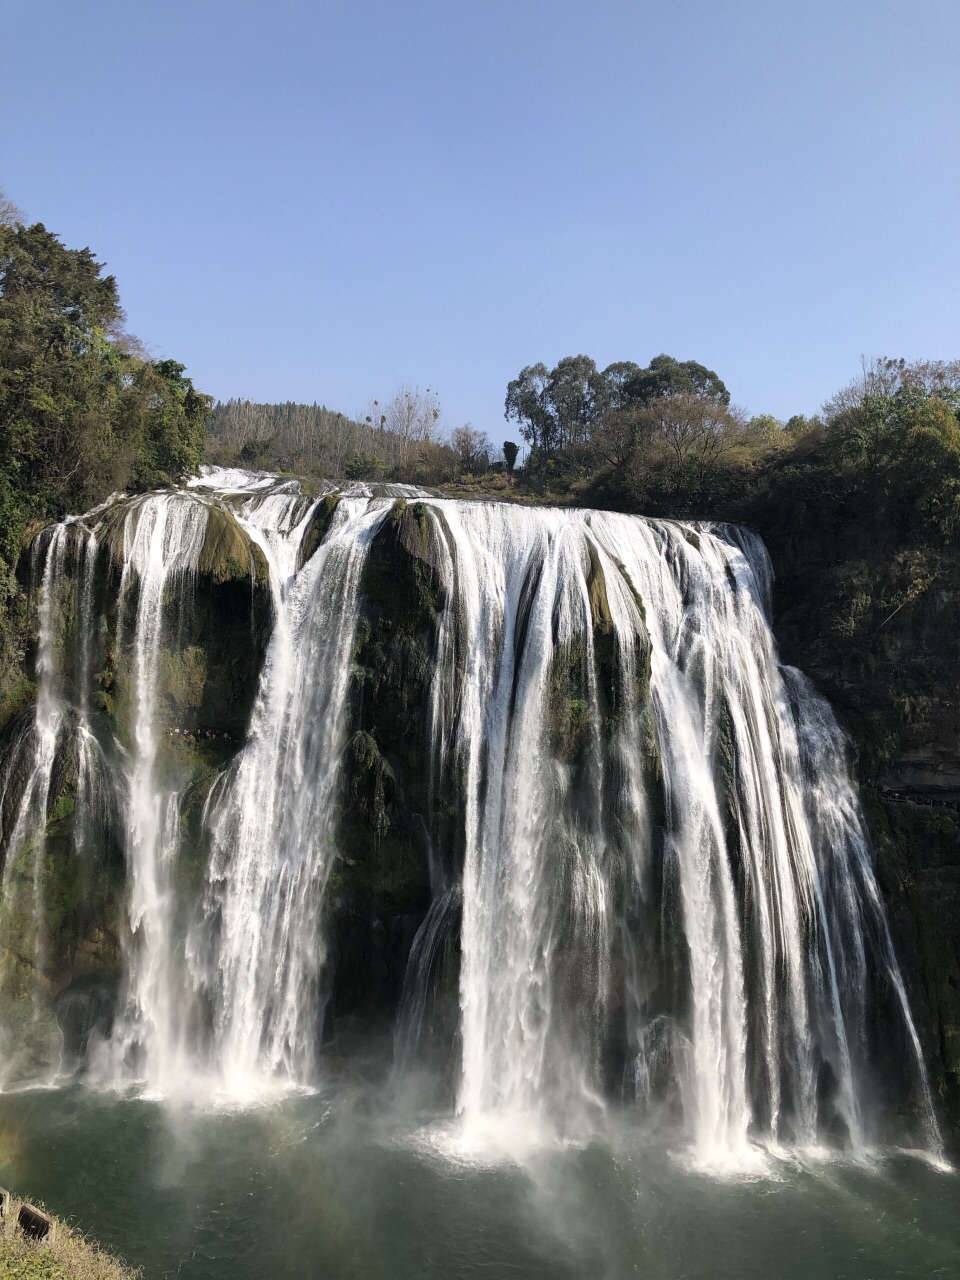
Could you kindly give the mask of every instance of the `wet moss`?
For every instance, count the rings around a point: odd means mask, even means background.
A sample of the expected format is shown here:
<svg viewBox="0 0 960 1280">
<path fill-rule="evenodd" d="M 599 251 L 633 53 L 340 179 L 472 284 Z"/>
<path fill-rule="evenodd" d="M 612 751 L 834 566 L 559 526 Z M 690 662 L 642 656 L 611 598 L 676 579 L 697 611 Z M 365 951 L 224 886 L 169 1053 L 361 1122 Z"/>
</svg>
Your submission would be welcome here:
<svg viewBox="0 0 960 1280">
<path fill-rule="evenodd" d="M 317 549 L 325 539 L 341 499 L 339 492 L 326 495 L 316 506 L 304 532 L 297 560 L 297 571 L 310 560 Z"/>
<path fill-rule="evenodd" d="M 581 641 L 555 650 L 547 684 L 547 705 L 551 752 L 556 759 L 566 765 L 573 765 L 581 762 L 591 740 L 591 729 L 596 729 L 587 692 L 588 686 L 586 673 L 587 649 Z"/>
<path fill-rule="evenodd" d="M 216 584 L 250 579 L 255 589 L 267 588 L 269 580 L 268 566 L 261 549 L 252 542 L 231 511 L 212 505 L 208 511 L 205 538 L 198 562 L 198 573 L 209 578 Z"/>
<path fill-rule="evenodd" d="M 424 503 L 409 504 L 400 498 L 392 507 L 387 520 L 374 540 L 364 568 L 361 590 L 368 622 L 375 621 L 378 641 L 382 646 L 399 637 L 409 639 L 432 631 L 434 622 L 444 603 L 444 590 L 436 570 L 428 511 Z"/>
<path fill-rule="evenodd" d="M 430 794 L 429 695 L 438 615 L 444 594 L 434 567 L 433 532 L 427 508 L 401 500 L 396 502 L 370 546 L 361 581 L 349 712 L 350 735 L 341 773 L 342 803 L 336 838 L 338 857 L 328 888 L 330 925 L 340 959 L 333 980 L 334 1022 L 341 1012 L 388 1021 L 396 1013 L 410 942 L 430 902 L 430 854 L 433 847 L 453 868 L 453 786 L 444 778 L 439 796 Z"/>
<path fill-rule="evenodd" d="M 268 587 L 269 575 L 267 563 L 261 550 L 249 537 L 231 510 L 212 503 L 207 506 L 204 539 L 197 562 L 197 573 L 215 584 L 250 580 L 256 589 Z M 100 517 L 97 530 L 98 542 L 118 570 L 123 568 L 127 516 L 140 498 L 123 498 Z"/>
<path fill-rule="evenodd" d="M 202 703 L 207 677 L 206 657 L 204 652 L 198 645 L 189 645 L 180 651 L 165 649 L 160 653 L 159 672 L 160 686 L 170 707 L 171 717 L 199 709 Z"/>
<path fill-rule="evenodd" d="M 17 680 L 4 688 L 2 701 L 0 701 L 0 732 L 24 709 L 29 706 L 36 700 L 36 687 L 35 682 L 25 675 L 21 675 Z"/>
<path fill-rule="evenodd" d="M 174 889 L 179 899 L 195 903 L 204 891 L 210 852 L 209 841 L 204 825 L 204 815 L 213 790 L 221 776 L 227 760 L 225 749 L 217 744 L 192 745 L 180 739 L 172 743 L 172 750 L 179 758 L 180 766 L 191 768 L 190 781 L 180 795 L 180 836 L 177 860 L 174 870 Z"/>
<path fill-rule="evenodd" d="M 115 973 L 119 965 L 118 923 L 121 915 L 124 890 L 123 861 L 108 832 L 93 832 L 89 841 L 78 847 L 75 825 L 76 796 L 69 787 L 52 800 L 44 833 L 25 842 L 14 854 L 5 876 L 3 937 L 7 940 L 7 949 L 0 960 L 0 986 L 9 998 L 29 999 L 37 991 L 55 994 L 80 975 Z M 38 898 L 34 888 L 38 858 L 41 892 Z"/>
<path fill-rule="evenodd" d="M 606 635 L 613 633 L 613 623 L 607 593 L 606 581 L 598 551 L 592 542 L 588 541 L 589 566 L 587 580 L 589 602 L 594 630 Z"/>
</svg>

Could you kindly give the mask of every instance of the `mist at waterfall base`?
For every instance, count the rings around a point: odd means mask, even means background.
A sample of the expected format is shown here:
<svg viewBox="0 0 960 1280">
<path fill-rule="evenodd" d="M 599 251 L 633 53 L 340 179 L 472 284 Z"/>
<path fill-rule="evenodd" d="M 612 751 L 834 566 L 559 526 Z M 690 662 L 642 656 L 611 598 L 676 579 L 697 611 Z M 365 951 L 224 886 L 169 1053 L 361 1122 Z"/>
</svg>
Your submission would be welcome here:
<svg viewBox="0 0 960 1280">
<path fill-rule="evenodd" d="M 88 1231 L 146 1269 L 146 1276 L 204 1280 L 450 1280 L 516 1277 L 522 1280 L 620 1280 L 625 1277 L 790 1280 L 956 1276 L 960 1259 L 956 1182 L 913 1158 L 891 1159 L 874 1170 L 852 1162 L 780 1162 L 775 1172 L 760 1178 L 719 1178 L 685 1167 L 681 1158 L 618 1119 L 586 1145 L 545 1145 L 518 1162 L 455 1160 L 430 1147 L 436 1128 L 419 1124 L 349 1088 L 226 1113 L 120 1098 L 75 1088 L 0 1097 L 3 1178 L 15 1178 L 18 1189 L 72 1215 Z"/>
<path fill-rule="evenodd" d="M 764 548 L 749 532 L 598 513 L 461 502 L 383 486 L 307 499 L 296 484 L 250 473 L 209 471 L 183 489 L 118 500 L 39 534 L 32 549 L 37 698 L 0 760 L 4 854 L 0 934 L 9 998 L 1 1014 L 0 1174 L 159 1276 L 735 1276 L 800 1275 L 954 1274 L 960 1261 L 960 1229 L 913 1018 L 891 941 L 843 740 L 830 709 L 799 672 L 779 666 L 768 622 L 771 575 Z M 356 662 L 375 624 L 422 681 L 422 809 L 412 826 L 430 897 L 407 931 L 405 969 L 388 1025 L 365 1029 L 334 991 L 347 755 L 362 744 Z M 245 546 L 269 616 L 246 722 L 200 779 L 171 748 L 167 686 L 195 646 L 213 526 Z M 90 868 L 112 847 L 124 869 L 118 929 L 120 972 L 109 998 L 85 978 L 58 994 L 47 887 L 52 820 L 69 825 L 71 857 Z M 402 544 L 428 588 L 432 618 L 418 641 L 369 611 L 367 575 L 382 547 Z M 115 705 L 96 693 L 104 652 L 116 670 Z M 59 1027 L 60 1047 L 46 1059 L 33 1047 Z"/>
</svg>

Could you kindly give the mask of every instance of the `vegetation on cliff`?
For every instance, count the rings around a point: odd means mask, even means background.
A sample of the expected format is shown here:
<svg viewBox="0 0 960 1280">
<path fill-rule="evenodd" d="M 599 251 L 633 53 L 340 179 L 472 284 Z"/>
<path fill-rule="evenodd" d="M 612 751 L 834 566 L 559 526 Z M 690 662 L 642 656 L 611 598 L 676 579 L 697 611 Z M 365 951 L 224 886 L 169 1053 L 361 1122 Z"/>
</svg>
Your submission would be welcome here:
<svg viewBox="0 0 960 1280">
<path fill-rule="evenodd" d="M 14 575 L 27 527 L 85 510 L 119 490 L 145 489 L 172 482 L 195 470 L 202 459 L 207 398 L 196 391 L 176 360 L 151 360 L 138 342 L 123 332 L 123 315 L 115 277 L 105 274 L 89 248 L 69 249 L 39 222 L 29 226 L 8 202 L 0 202 L 0 720 L 17 683 L 25 604 Z"/>
</svg>

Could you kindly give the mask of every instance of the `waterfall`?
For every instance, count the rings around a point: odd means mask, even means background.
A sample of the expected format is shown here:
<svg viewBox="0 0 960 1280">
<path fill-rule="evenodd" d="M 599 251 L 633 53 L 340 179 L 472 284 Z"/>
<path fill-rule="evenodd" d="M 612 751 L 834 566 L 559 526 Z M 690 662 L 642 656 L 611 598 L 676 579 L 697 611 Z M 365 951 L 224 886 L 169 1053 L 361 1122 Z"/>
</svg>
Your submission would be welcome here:
<svg viewBox="0 0 960 1280">
<path fill-rule="evenodd" d="M 442 528 L 464 672 L 458 691 L 450 693 L 449 657 L 436 665 L 444 712 L 433 717 L 437 732 L 452 740 L 466 804 L 461 986 L 463 1057 L 457 1108 L 473 1124 L 550 1114 L 563 1128 L 601 1092 L 599 1061 L 614 950 L 613 895 L 658 900 L 662 941 L 628 938 L 625 969 L 637 971 L 639 947 L 648 966 L 629 994 L 637 1090 L 646 1104 L 658 1078 L 675 1080 L 697 1152 L 706 1163 L 742 1159 L 755 1138 L 813 1148 L 821 1128 L 819 1091 L 830 1078 L 836 1119 L 855 1151 L 869 1143 L 860 1101 L 868 1093 L 865 1030 L 868 974 L 880 970 L 894 986 L 912 1052 L 929 1142 L 938 1143 L 918 1044 L 885 923 L 862 820 L 833 717 L 807 683 L 778 664 L 768 619 L 769 563 L 760 541 L 746 534 L 594 513 L 537 512 L 443 502 L 432 507 Z M 574 660 L 584 728 L 577 780 L 552 743 L 551 680 Z M 606 624 L 615 641 L 620 723 L 601 733 L 595 639 Z M 649 708 L 661 780 L 653 787 L 643 775 L 637 665 L 649 653 Z M 650 823 L 651 791 L 663 811 L 654 858 Z M 598 620 L 595 605 L 601 584 L 608 618 Z"/>
<path fill-rule="evenodd" d="M 321 919 L 324 888 L 336 853 L 332 828 L 356 611 L 356 596 L 364 551 L 388 511 L 390 503 L 345 499 L 338 506 L 333 528 L 284 598 L 252 718 L 250 740 L 213 803 L 209 820 L 213 846 L 204 927 L 215 921 L 217 940 L 210 977 L 216 988 L 216 1049 L 228 1088 L 242 1092 L 266 1072 L 278 1072 L 295 1079 L 310 1078 L 314 1066 L 320 977 L 324 959 Z"/>
<path fill-rule="evenodd" d="M 109 803 L 99 795 L 100 750 L 90 726 L 89 686 L 92 594 L 97 551 L 96 535 L 80 523 L 69 521 L 53 526 L 35 540 L 32 557 L 33 580 L 38 581 L 37 696 L 33 718 L 18 733 L 0 771 L 0 828 L 4 849 L 0 927 L 0 938 L 14 940 L 7 954 L 15 953 L 20 972 L 7 975 L 14 987 L 24 982 L 23 965 L 29 965 L 47 981 L 47 943 L 44 919 L 45 876 L 48 868 L 47 836 L 49 821 L 57 815 L 53 790 L 56 771 L 76 769 L 76 792 L 71 823 L 72 845 L 79 858 Z M 78 660 L 77 685 L 81 692 L 72 711 L 66 695 L 66 676 L 60 628 L 71 615 Z M 22 1024 L 13 1035 L 0 1025 L 0 1041 L 8 1068 L 15 1075 L 28 1051 L 24 1049 L 25 1029 Z M 29 1030 L 44 1034 L 39 1003 L 34 990 Z M 72 557 L 77 561 L 77 581 L 65 591 L 66 567 Z"/>
<path fill-rule="evenodd" d="M 161 1089 L 168 1087 L 182 1064 L 175 1027 L 178 1000 L 177 979 L 173 969 L 175 920 L 170 875 L 177 856 L 179 828 L 179 796 L 158 777 L 158 758 L 163 730 L 159 702 L 159 670 L 164 642 L 175 628 L 177 613 L 186 599 L 190 578 L 197 568 L 207 526 L 207 505 L 180 495 L 153 494 L 131 505 L 124 518 L 119 636 L 132 650 L 131 741 L 124 754 L 125 802 L 125 848 L 129 869 L 129 933 L 126 938 L 126 995 L 112 1042 L 116 1059 L 127 1060 Z"/>
<path fill-rule="evenodd" d="M 3 872 L 3 924 L 5 934 L 18 931 L 18 951 L 43 972 L 45 942 L 42 907 L 48 806 L 58 744 L 64 732 L 64 706 L 59 687 L 59 668 L 56 655 L 56 586 L 61 577 L 67 542 L 67 528 L 62 525 L 55 527 L 45 545 L 34 548 L 34 566 L 41 556 L 43 561 L 38 612 L 37 700 L 33 723 L 22 734 L 16 749 L 7 762 L 0 808 L 1 815 L 15 767 L 20 762 L 26 775 L 5 839 L 6 853 Z M 15 1055 L 17 1047 L 4 1043 L 5 1053 Z M 12 1038 L 4 1034 L 5 1043 Z"/>
<path fill-rule="evenodd" d="M 381 762 L 396 808 L 407 813 L 404 858 L 424 857 L 432 902 L 411 905 L 393 1015 L 394 1077 L 415 1069 L 421 1053 L 454 1067 L 449 1095 L 468 1138 L 589 1134 L 613 1103 L 643 1122 L 680 1130 L 703 1165 L 747 1164 L 756 1148 L 842 1146 L 861 1154 L 896 1128 L 878 1102 L 876 1047 L 891 1037 L 889 1097 L 908 1101 L 927 1149 L 940 1149 L 919 1041 L 899 972 L 843 736 L 829 707 L 800 673 L 779 664 L 770 624 L 771 566 L 760 540 L 743 530 L 594 512 L 457 501 L 398 487 L 327 486 L 318 499 L 275 477 L 208 469 L 184 488 L 121 499 L 41 533 L 32 547 L 37 626 L 36 705 L 11 731 L 0 767 L 3 862 L 0 945 L 21 986 L 32 972 L 37 1009 L 71 989 L 69 960 L 47 954 L 51 859 L 101 870 L 115 845 L 124 861 L 119 914 L 102 897 L 98 940 L 116 928 L 122 974 L 112 1019 L 89 1054 L 91 1075 L 165 1094 L 206 1083 L 233 1099 L 321 1080 L 335 958 L 335 921 L 359 855 L 377 863 L 380 834 L 348 858 L 341 833 L 352 803 L 346 761 L 362 710 L 374 732 L 411 697 L 417 745 Z M 237 681 L 249 691 L 242 731 L 184 733 L 184 718 L 209 704 L 230 715 Z M 392 548 L 395 598 L 370 606 L 373 548 Z M 413 682 L 362 696 L 356 664 L 364 643 L 383 665 L 377 679 Z M 412 613 L 405 595 L 428 578 L 437 589 Z M 69 825 L 72 845 L 47 849 L 51 822 Z"/>
</svg>

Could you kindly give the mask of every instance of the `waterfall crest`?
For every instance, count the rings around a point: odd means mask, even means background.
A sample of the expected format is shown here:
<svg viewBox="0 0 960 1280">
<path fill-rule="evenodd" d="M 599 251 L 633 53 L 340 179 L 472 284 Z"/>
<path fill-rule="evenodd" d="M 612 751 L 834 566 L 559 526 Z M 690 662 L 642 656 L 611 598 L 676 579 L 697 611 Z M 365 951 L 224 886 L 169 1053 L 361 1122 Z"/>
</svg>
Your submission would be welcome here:
<svg viewBox="0 0 960 1280">
<path fill-rule="evenodd" d="M 347 486 L 308 499 L 293 481 L 209 469 L 184 489 L 119 500 L 40 534 L 31 553 L 37 619 L 36 706 L 11 729 L 0 771 L 3 870 L 0 933 L 8 1005 L 63 1008 L 59 992 L 79 989 L 64 957 L 47 952 L 52 887 L 67 865 L 97 884 L 103 906 L 97 946 L 116 931 L 119 976 L 110 1016 L 90 1025 L 81 1057 L 91 1075 L 169 1093 L 202 1076 L 230 1097 L 250 1097 L 271 1083 L 317 1081 L 337 966 L 335 917 L 360 910 L 342 830 L 352 802 L 353 758 L 370 752 L 356 717 L 376 725 L 384 683 L 366 693 L 355 668 L 364 645 L 401 706 L 422 686 L 417 747 L 401 759 L 378 756 L 377 788 L 404 802 L 416 759 L 418 803 L 404 839 L 428 860 L 432 904 L 410 906 L 420 930 L 404 944 L 394 1009 L 398 1069 L 413 1070 L 451 970 L 459 1013 L 449 1046 L 456 1111 L 465 1130 L 587 1131 L 614 1101 L 650 1121 L 681 1127 L 704 1163 L 744 1160 L 756 1144 L 805 1148 L 838 1143 L 859 1153 L 894 1134 L 892 1097 L 908 1103 L 911 1140 L 937 1153 L 939 1141 L 917 1035 L 890 937 L 842 734 L 829 707 L 800 673 L 779 665 L 769 619 L 772 572 L 762 543 L 747 531 L 599 513 L 462 502 L 405 489 Z M 380 612 L 371 612 L 369 588 L 382 546 L 396 547 L 434 587 L 425 616 L 404 610 L 404 580 L 380 585 Z M 203 724 L 208 706 L 243 722 Z M 49 843 L 69 828 L 70 850 Z"/>
</svg>

